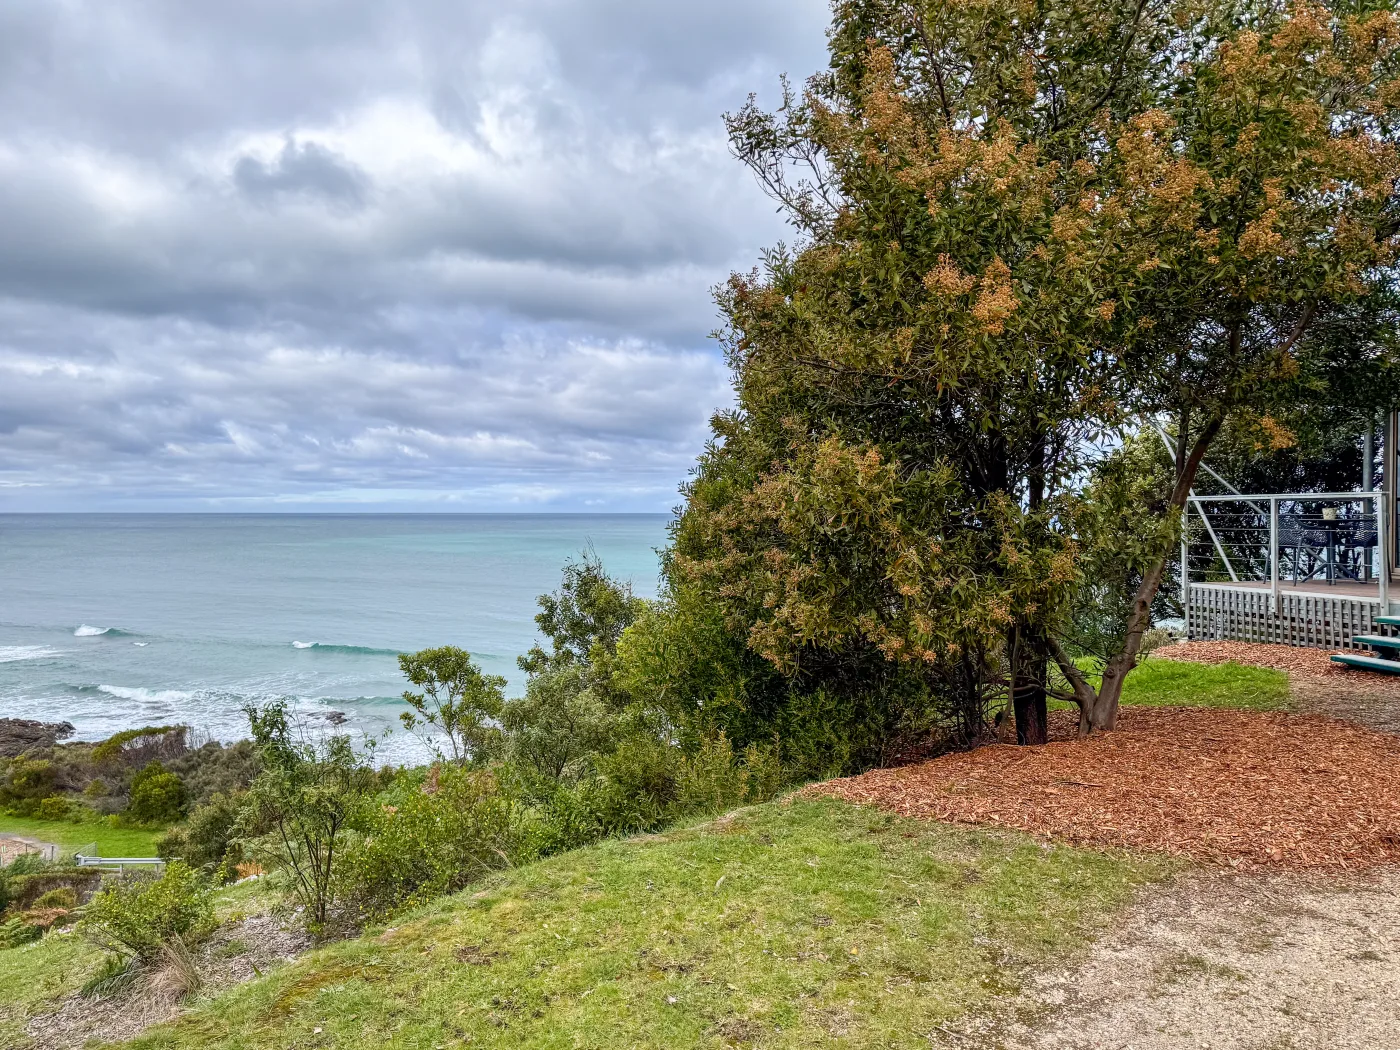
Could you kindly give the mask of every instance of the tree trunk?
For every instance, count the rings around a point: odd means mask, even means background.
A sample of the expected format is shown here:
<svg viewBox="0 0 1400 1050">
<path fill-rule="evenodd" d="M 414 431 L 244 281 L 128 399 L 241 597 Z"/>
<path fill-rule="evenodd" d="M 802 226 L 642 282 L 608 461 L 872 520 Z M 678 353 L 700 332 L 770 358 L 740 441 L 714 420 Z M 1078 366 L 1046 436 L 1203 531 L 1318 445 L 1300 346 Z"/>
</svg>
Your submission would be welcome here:
<svg viewBox="0 0 1400 1050">
<path fill-rule="evenodd" d="M 1018 745 L 1039 745 L 1047 742 L 1047 724 L 1046 659 L 1041 650 L 1034 642 L 1031 627 L 1019 622 L 1010 632 L 1008 640 L 1008 667 L 1010 680 L 1009 689 Z"/>
<path fill-rule="evenodd" d="M 1136 665 L 1142 638 L 1150 623 L 1151 607 L 1161 583 L 1169 555 L 1165 550 L 1145 572 L 1136 592 L 1126 625 L 1124 644 L 1106 662 L 1101 683 L 1093 702 L 1087 706 L 1081 705 L 1080 736 L 1113 729 L 1116 725 L 1124 679 Z M 1220 428 L 1222 419 L 1213 415 L 1202 429 L 1188 455 L 1182 456 L 1181 451 L 1185 446 L 1184 435 L 1178 438 L 1178 470 L 1169 505 L 1172 511 L 1183 514 L 1202 459 Z"/>
</svg>

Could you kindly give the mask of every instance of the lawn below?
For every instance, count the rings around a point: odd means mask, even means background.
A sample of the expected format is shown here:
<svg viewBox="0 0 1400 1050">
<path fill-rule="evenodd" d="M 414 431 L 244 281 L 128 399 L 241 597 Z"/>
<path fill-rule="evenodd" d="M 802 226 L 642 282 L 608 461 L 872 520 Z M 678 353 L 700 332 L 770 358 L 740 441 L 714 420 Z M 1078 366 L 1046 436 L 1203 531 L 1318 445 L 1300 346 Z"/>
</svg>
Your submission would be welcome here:
<svg viewBox="0 0 1400 1050">
<path fill-rule="evenodd" d="M 139 828 L 114 827 L 104 821 L 77 823 L 66 821 L 48 821 L 0 814 L 0 837 L 11 835 L 36 839 L 58 845 L 60 854 L 73 852 L 91 844 L 96 844 L 100 855 L 114 857 L 150 857 L 156 854 L 155 844 L 164 832 Z"/>
<path fill-rule="evenodd" d="M 799 1047 L 838 1041 L 849 1047 L 926 1047 L 936 1026 L 1017 987 L 1027 969 L 1066 957 L 1141 884 L 1169 873 L 1167 861 L 1043 844 L 1014 833 L 947 827 L 827 799 L 751 807 L 706 825 L 590 847 L 517 870 L 361 938 L 332 945 L 207 1003 L 128 1045 L 145 1048 L 328 1048 L 390 1050 L 456 1045 L 491 1047 Z"/>
</svg>

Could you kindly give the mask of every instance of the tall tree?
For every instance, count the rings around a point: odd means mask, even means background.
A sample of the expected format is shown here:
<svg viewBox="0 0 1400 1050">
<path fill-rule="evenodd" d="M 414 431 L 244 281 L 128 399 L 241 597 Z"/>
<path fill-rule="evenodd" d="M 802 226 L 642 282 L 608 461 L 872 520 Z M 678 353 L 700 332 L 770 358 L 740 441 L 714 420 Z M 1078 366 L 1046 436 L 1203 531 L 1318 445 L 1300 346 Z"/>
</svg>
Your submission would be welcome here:
<svg viewBox="0 0 1400 1050">
<path fill-rule="evenodd" d="M 902 664 L 937 688 L 980 697 L 999 662 L 1023 721 L 1040 721 L 1043 660 L 1053 657 L 1070 681 L 1084 732 L 1113 727 L 1123 677 L 1132 666 L 1195 471 L 1226 418 L 1317 395 L 1337 344 L 1317 333 L 1356 316 L 1393 261 L 1395 16 L 1388 10 L 1194 2 L 849 0 L 835 4 L 830 67 L 770 115 L 751 104 L 728 121 L 735 150 L 783 206 L 802 240 L 766 254 L 762 271 L 733 278 L 720 297 L 739 405 L 719 417 L 678 527 L 674 571 L 710 591 L 754 649 L 790 672 L 834 665 L 843 672 L 875 659 Z M 1169 415 L 1186 439 L 1114 653 L 1096 690 L 1055 637 L 1077 587 L 1071 500 L 1095 443 L 1143 415 Z"/>
</svg>

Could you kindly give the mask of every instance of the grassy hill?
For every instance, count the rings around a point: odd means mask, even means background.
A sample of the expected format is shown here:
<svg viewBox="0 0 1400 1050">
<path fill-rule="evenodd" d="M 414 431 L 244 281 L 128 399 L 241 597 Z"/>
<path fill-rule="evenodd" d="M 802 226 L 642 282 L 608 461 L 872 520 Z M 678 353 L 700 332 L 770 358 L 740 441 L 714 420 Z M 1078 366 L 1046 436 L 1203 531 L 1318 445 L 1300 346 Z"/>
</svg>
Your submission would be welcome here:
<svg viewBox="0 0 1400 1050">
<path fill-rule="evenodd" d="M 905 820 L 837 802 L 804 800 L 755 807 L 688 829 L 601 844 L 508 873 L 363 937 L 330 946 L 196 1008 L 173 1026 L 152 1030 L 129 1046 L 147 1048 L 344 1048 L 350 1050 L 447 1047 L 808 1047 L 839 1036 L 848 1047 L 926 1046 L 931 1028 L 1015 984 L 1018 973 L 1073 948 L 1140 884 L 1166 873 L 1162 862 L 1039 844 L 1024 837 Z"/>
</svg>

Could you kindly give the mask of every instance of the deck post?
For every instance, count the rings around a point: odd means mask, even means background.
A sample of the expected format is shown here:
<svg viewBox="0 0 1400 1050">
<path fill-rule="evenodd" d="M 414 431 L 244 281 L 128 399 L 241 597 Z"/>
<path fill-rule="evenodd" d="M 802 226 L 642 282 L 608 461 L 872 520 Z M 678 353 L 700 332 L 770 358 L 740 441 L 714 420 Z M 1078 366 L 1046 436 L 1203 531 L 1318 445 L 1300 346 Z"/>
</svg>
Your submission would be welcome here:
<svg viewBox="0 0 1400 1050">
<path fill-rule="evenodd" d="M 1270 581 L 1273 614 L 1276 618 L 1281 610 L 1279 546 L 1279 501 L 1277 497 L 1271 497 L 1269 501 L 1269 521 L 1270 549 L 1269 553 Z"/>
<path fill-rule="evenodd" d="M 1189 522 L 1189 513 L 1183 513 L 1181 521 L 1182 532 L 1181 549 L 1181 597 L 1182 601 L 1184 634 L 1187 640 L 1191 640 L 1190 619 L 1190 593 L 1188 559 L 1188 546 L 1186 536 L 1186 532 Z"/>
</svg>

